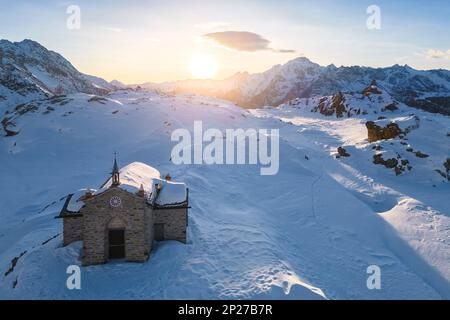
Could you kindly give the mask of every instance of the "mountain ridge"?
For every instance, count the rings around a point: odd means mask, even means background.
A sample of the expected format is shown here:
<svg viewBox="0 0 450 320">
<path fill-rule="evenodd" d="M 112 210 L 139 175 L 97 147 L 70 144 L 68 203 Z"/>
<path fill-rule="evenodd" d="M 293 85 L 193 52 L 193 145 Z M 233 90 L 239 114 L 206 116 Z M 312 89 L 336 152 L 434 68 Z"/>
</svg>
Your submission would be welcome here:
<svg viewBox="0 0 450 320">
<path fill-rule="evenodd" d="M 75 68 L 71 63 L 60 54 L 54 51 L 49 50 L 37 42 L 29 39 L 18 42 L 13 42 L 2 39 L 0 42 L 0 96 L 14 104 L 22 103 L 31 99 L 37 99 L 46 98 L 55 95 L 74 93 L 80 92 L 91 94 L 105 94 L 114 89 L 114 86 L 103 79 L 82 73 Z"/>
<path fill-rule="evenodd" d="M 185 80 L 160 84 L 150 83 L 140 85 L 141 87 L 176 93 L 195 93 L 233 101 L 240 106 L 248 108 L 256 108 L 268 105 L 275 106 L 296 98 L 310 98 L 314 96 L 321 96 L 332 95 L 339 91 L 348 92 L 361 92 L 374 80 L 394 97 L 410 106 L 428 111 L 450 115 L 450 71 L 445 69 L 417 70 L 407 65 L 401 66 L 397 64 L 390 67 L 377 68 L 362 66 L 343 66 L 337 67 L 333 64 L 322 66 L 304 57 L 299 57 L 282 65 L 278 64 L 261 73 L 250 74 L 245 72 L 239 72 L 230 77 L 223 80 Z"/>
<path fill-rule="evenodd" d="M 100 78 L 81 73 L 66 59 L 58 53 L 47 49 L 35 41 L 27 39 L 20 42 L 11 42 L 7 40 L 0 40 L 0 101 L 5 101 L 9 108 L 34 99 L 48 98 L 54 95 L 67 94 L 80 92 L 89 94 L 102 95 L 118 89 L 131 88 L 142 88 L 167 93 L 193 93 L 228 100 L 244 108 L 258 108 L 266 106 L 277 106 L 297 98 L 308 98 L 332 95 L 338 92 L 361 92 L 375 80 L 380 88 L 389 93 L 394 98 L 412 107 L 450 116 L 450 71 L 445 69 L 417 70 L 407 65 L 401 66 L 397 64 L 390 67 L 377 68 L 361 66 L 343 66 L 337 67 L 333 64 L 322 66 L 305 57 L 298 57 L 283 64 L 278 64 L 261 73 L 238 72 L 224 80 L 212 80 L 192 79 L 161 83 L 147 83 L 132 85 L 125 85 L 117 80 L 110 82 Z"/>
</svg>

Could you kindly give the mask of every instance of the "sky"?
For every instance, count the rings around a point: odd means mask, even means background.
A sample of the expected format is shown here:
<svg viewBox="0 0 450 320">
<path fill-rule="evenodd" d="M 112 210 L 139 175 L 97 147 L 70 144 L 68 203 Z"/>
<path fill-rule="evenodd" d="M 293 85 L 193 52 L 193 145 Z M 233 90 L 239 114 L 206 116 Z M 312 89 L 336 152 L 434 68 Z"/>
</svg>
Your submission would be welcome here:
<svg viewBox="0 0 450 320">
<path fill-rule="evenodd" d="M 321 65 L 362 65 L 376 67 L 407 64 L 418 69 L 450 68 L 450 5 L 447 0 L 420 1 L 412 0 L 380 1 L 352 0 L 240 0 L 188 0 L 141 1 L 131 0 L 66 1 L 48 0 L 35 1 L 19 0 L 0 0 L 0 38 L 15 41 L 30 39 L 37 41 L 49 49 L 60 53 L 82 72 L 102 77 L 109 81 L 115 79 L 129 84 L 180 80 L 195 77 L 208 77 L 221 80 L 243 70 L 252 73 L 265 71 L 274 65 L 284 63 L 299 56 L 304 56 Z M 67 13 L 68 7 L 77 5 L 80 11 L 79 20 L 73 20 L 74 10 Z M 375 4 L 380 10 L 379 19 L 375 19 L 378 15 L 367 8 Z M 80 21 L 79 28 L 73 28 L 73 21 Z M 72 27 L 67 27 L 68 19 Z"/>
</svg>

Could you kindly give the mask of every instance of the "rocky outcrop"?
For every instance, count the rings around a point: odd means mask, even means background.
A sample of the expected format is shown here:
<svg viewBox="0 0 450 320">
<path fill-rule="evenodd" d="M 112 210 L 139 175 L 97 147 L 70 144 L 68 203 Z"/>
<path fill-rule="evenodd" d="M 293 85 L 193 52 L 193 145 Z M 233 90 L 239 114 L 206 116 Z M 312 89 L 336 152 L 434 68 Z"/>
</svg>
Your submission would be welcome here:
<svg viewBox="0 0 450 320">
<path fill-rule="evenodd" d="M 21 257 L 25 255 L 27 253 L 27 249 L 11 260 L 11 267 L 6 271 L 4 275 L 5 277 L 7 276 L 14 271 L 15 266 L 16 268 L 17 263 Z"/>
<path fill-rule="evenodd" d="M 429 155 L 424 153 L 420 151 L 416 151 L 415 153 L 416 157 L 421 158 L 425 158 L 429 157 Z"/>
<path fill-rule="evenodd" d="M 429 156 L 429 155 L 417 150 L 416 152 L 412 147 L 408 147 L 405 149 L 408 153 L 409 152 L 413 153 L 416 157 L 421 158 L 428 158 Z"/>
<path fill-rule="evenodd" d="M 10 128 L 11 126 L 15 126 L 15 123 L 7 117 L 4 117 L 1 122 L 3 129 L 5 132 L 5 136 L 8 137 L 14 136 L 18 134 L 20 132 L 16 131 L 15 131 Z"/>
<path fill-rule="evenodd" d="M 315 108 L 312 110 L 315 112 L 319 112 L 324 115 L 327 116 L 331 116 L 335 114 L 337 118 L 341 118 L 347 111 L 346 107 L 344 103 L 345 99 L 344 95 L 340 92 L 338 92 L 338 93 L 332 96 L 330 102 L 330 98 L 324 97 L 319 101 L 319 105 Z"/>
<path fill-rule="evenodd" d="M 89 102 L 96 102 L 101 104 L 105 104 L 108 100 L 103 97 L 99 96 L 95 96 L 91 97 L 88 101 Z"/>
<path fill-rule="evenodd" d="M 445 178 L 449 181 L 450 181 L 450 158 L 447 158 L 443 165 L 444 165 L 445 171 L 443 170 L 436 170 L 441 176 Z"/>
<path fill-rule="evenodd" d="M 380 94 L 382 93 L 379 89 L 377 85 L 376 80 L 373 80 L 369 86 L 362 91 L 364 92 L 362 92 L 364 96 L 369 96 L 371 94 Z"/>
<path fill-rule="evenodd" d="M 15 113 L 19 115 L 22 115 L 31 112 L 35 112 L 39 109 L 38 106 L 32 103 L 23 103 L 25 104 L 20 104 L 15 107 Z"/>
<path fill-rule="evenodd" d="M 445 163 L 444 161 L 444 167 L 445 167 L 447 172 L 449 172 L 450 170 L 450 158 L 448 158 L 447 158 Z"/>
<path fill-rule="evenodd" d="M 423 98 L 425 99 L 420 99 L 412 97 L 405 101 L 406 104 L 412 107 L 424 110 L 428 112 L 435 113 L 439 113 L 445 115 L 450 116 L 450 96 L 445 95 Z"/>
<path fill-rule="evenodd" d="M 382 110 L 382 111 L 386 111 L 386 110 L 394 112 L 392 111 L 394 111 L 398 109 L 397 105 L 394 101 L 393 103 L 391 103 L 385 106 Z"/>
<path fill-rule="evenodd" d="M 337 150 L 338 154 L 337 157 L 348 157 L 351 155 L 342 147 L 338 147 Z"/>
<path fill-rule="evenodd" d="M 392 158 L 385 160 L 382 158 L 382 154 L 377 154 L 373 156 L 373 163 L 375 164 L 379 164 L 383 165 L 387 168 L 393 168 L 397 166 L 398 164 L 398 160 L 394 158 Z"/>
<path fill-rule="evenodd" d="M 400 158 L 398 159 L 395 158 L 383 159 L 381 152 L 373 156 L 373 163 L 378 165 L 382 165 L 389 169 L 394 169 L 395 174 L 398 175 L 405 171 L 406 169 L 411 171 L 412 167 L 410 165 L 409 160 Z"/>
<path fill-rule="evenodd" d="M 366 127 L 368 131 L 368 140 L 369 142 L 373 142 L 381 140 L 391 139 L 396 137 L 402 133 L 402 132 L 398 125 L 394 123 L 390 123 L 385 127 L 383 127 L 379 126 L 372 121 L 368 121 L 367 123 L 366 121 Z"/>
</svg>

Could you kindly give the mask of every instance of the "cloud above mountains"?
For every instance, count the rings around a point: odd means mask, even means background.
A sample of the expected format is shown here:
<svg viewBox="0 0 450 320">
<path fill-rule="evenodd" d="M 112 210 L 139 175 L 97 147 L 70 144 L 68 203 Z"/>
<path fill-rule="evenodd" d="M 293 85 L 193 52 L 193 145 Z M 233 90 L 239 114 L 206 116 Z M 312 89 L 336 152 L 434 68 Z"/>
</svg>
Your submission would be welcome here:
<svg viewBox="0 0 450 320">
<path fill-rule="evenodd" d="M 287 49 L 275 49 L 270 46 L 270 41 L 258 34 L 246 31 L 225 31 L 221 32 L 217 32 L 209 33 L 203 35 L 204 38 L 212 41 L 215 43 L 227 48 L 234 50 L 246 52 L 269 51 L 284 53 L 295 53 L 295 50 Z"/>
<path fill-rule="evenodd" d="M 445 58 L 450 59 L 450 49 L 446 51 L 444 51 L 436 49 L 430 49 L 426 52 L 426 56 L 429 58 L 440 59 Z"/>
</svg>

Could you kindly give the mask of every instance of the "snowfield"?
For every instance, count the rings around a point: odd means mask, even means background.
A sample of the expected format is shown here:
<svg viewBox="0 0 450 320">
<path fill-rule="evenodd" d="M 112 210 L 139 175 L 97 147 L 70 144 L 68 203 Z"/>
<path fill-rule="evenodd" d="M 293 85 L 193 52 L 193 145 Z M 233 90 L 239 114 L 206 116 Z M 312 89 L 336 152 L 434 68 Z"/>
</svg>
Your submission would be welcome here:
<svg viewBox="0 0 450 320">
<path fill-rule="evenodd" d="M 0 299 L 7 299 L 305 299 L 450 299 L 450 183 L 434 170 L 442 170 L 445 159 L 450 156 L 449 144 L 450 117 L 422 112 L 403 105 L 388 115 L 402 126 L 411 126 L 411 112 L 420 117 L 420 127 L 410 131 L 407 142 L 396 139 L 367 143 L 366 119 L 375 120 L 383 113 L 378 108 L 386 101 L 362 101 L 347 97 L 350 104 L 368 108 L 368 114 L 338 119 L 310 111 L 313 102 L 304 100 L 277 108 L 245 110 L 225 101 L 193 95 L 159 95 L 151 92 L 130 90 L 113 93 L 101 98 L 85 94 L 73 94 L 56 101 L 44 100 L 29 111 L 19 115 L 11 111 L 17 135 L 0 138 L 0 272 Z M 57 216 L 67 194 L 83 188 L 101 186 L 110 175 L 114 150 L 118 152 L 119 167 L 139 161 L 155 168 L 163 175 L 169 173 L 175 181 L 185 182 L 189 189 L 190 206 L 187 244 L 170 241 L 157 243 L 147 262 L 142 264 L 119 262 L 82 268 L 81 290 L 68 290 L 66 268 L 70 265 L 80 265 L 81 241 L 62 248 L 62 222 Z M 170 160 L 172 131 L 177 128 L 193 129 L 195 120 L 202 120 L 204 129 L 264 128 L 280 130 L 280 167 L 277 175 L 261 177 L 258 165 L 174 165 Z M 413 167 L 397 176 L 393 170 L 372 162 L 375 145 L 381 145 L 384 158 L 397 153 Z M 381 290 L 369 290 L 366 284 L 370 264 L 381 268 Z M 351 157 L 336 159 L 336 148 L 343 145 Z M 413 148 L 427 154 L 427 158 L 418 158 L 405 148 Z"/>
</svg>

